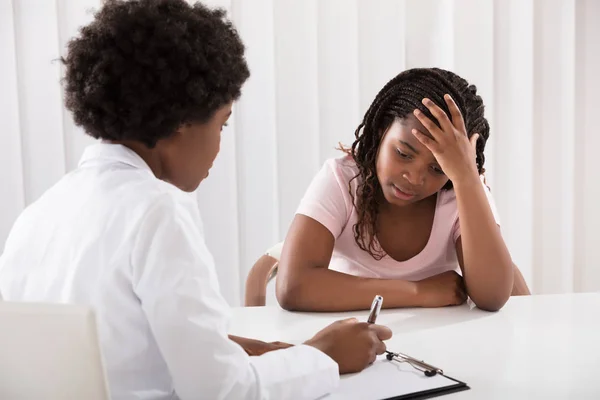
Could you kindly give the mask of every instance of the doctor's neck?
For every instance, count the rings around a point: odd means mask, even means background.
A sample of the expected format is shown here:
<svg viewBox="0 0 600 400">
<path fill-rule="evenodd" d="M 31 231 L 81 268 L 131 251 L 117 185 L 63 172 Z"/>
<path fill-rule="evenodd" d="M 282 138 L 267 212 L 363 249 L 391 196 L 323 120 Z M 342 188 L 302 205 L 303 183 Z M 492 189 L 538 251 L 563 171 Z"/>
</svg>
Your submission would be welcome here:
<svg viewBox="0 0 600 400">
<path fill-rule="evenodd" d="M 153 148 L 150 148 L 140 142 L 132 140 L 115 140 L 113 141 L 107 141 L 107 143 L 123 145 L 131 150 L 144 160 L 154 174 L 156 178 L 163 180 L 163 171 L 164 171 L 161 153 L 162 153 L 159 143 Z"/>
</svg>

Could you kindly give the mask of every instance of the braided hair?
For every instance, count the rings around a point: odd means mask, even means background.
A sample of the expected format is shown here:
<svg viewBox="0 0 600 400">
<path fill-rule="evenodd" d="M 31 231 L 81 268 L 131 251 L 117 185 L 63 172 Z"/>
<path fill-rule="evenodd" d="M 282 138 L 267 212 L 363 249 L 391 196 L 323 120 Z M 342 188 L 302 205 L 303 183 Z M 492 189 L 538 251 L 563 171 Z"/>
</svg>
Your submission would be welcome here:
<svg viewBox="0 0 600 400">
<path fill-rule="evenodd" d="M 358 246 L 378 261 L 386 255 L 375 237 L 377 219 L 382 191 L 376 172 L 376 161 L 380 144 L 385 133 L 395 119 L 404 119 L 416 109 L 420 110 L 439 127 L 439 122 L 422 103 L 422 99 L 427 97 L 440 107 L 452 119 L 443 96 L 448 93 L 457 105 L 463 117 L 468 137 L 478 132 L 479 136 L 476 147 L 476 162 L 479 173 L 484 174 L 484 150 L 486 142 L 489 137 L 489 125 L 484 115 L 484 107 L 482 99 L 477 93 L 476 87 L 452 72 L 436 68 L 416 68 L 402 72 L 392 79 L 382 88 L 369 108 L 355 132 L 355 140 L 350 149 L 344 149 L 354 160 L 358 168 L 358 174 L 350 181 L 349 190 L 352 195 L 351 185 L 352 180 L 357 179 L 357 191 L 354 200 L 359 219 L 353 228 L 355 240 Z M 451 189 L 453 183 L 449 180 L 443 189 Z"/>
</svg>

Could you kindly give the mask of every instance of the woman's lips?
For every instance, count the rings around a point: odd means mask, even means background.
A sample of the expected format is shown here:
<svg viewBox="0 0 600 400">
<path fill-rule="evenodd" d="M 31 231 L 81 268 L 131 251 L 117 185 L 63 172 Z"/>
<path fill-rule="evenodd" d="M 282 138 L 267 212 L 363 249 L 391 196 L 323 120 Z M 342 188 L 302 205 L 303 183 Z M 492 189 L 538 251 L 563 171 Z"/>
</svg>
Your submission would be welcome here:
<svg viewBox="0 0 600 400">
<path fill-rule="evenodd" d="M 399 188 L 395 185 L 393 185 L 393 189 L 394 195 L 398 198 L 402 200 L 410 200 L 416 197 L 416 194 L 407 190 Z"/>
</svg>

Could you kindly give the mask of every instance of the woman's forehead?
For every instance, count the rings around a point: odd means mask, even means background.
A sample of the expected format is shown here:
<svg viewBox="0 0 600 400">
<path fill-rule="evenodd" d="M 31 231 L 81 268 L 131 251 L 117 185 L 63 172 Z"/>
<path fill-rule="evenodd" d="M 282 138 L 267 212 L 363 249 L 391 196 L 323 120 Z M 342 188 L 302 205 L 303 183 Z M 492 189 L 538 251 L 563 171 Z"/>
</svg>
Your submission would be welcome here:
<svg viewBox="0 0 600 400">
<path fill-rule="evenodd" d="M 433 138 L 428 129 L 413 115 L 411 114 L 404 118 L 399 118 L 395 119 L 388 129 L 388 133 L 398 138 L 398 137 L 409 138 L 411 143 L 415 142 L 420 143 L 412 133 L 412 129 L 416 129 L 431 138 Z"/>
<path fill-rule="evenodd" d="M 386 134 L 386 139 L 393 141 L 395 145 L 403 143 L 416 150 L 421 155 L 428 156 L 434 158 L 430 150 L 419 141 L 412 133 L 412 129 L 417 129 L 430 137 L 432 137 L 428 130 L 413 116 L 409 116 L 408 118 L 400 119 L 396 119 L 389 128 Z"/>
</svg>

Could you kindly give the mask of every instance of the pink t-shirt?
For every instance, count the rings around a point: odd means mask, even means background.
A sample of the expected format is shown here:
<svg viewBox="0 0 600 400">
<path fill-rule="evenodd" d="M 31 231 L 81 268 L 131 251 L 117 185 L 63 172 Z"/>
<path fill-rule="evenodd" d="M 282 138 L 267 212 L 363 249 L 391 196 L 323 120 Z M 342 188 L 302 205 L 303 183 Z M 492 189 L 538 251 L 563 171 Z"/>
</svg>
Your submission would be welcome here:
<svg viewBox="0 0 600 400">
<path fill-rule="evenodd" d="M 319 173 L 315 176 L 300 204 L 297 213 L 308 216 L 325 226 L 335 237 L 335 245 L 329 269 L 357 276 L 387 279 L 420 280 L 450 270 L 460 271 L 454 242 L 461 236 L 456 197 L 453 190 L 442 190 L 438 195 L 431 235 L 424 249 L 418 254 L 407 261 L 399 262 L 386 255 L 382 260 L 376 260 L 368 253 L 359 248 L 355 241 L 353 227 L 357 221 L 357 215 L 353 200 L 349 192 L 349 183 L 358 171 L 356 164 L 349 156 L 327 160 Z M 497 223 L 499 224 L 496 208 L 490 192 L 482 181 L 488 200 Z M 356 194 L 357 180 L 353 180 L 350 189 Z"/>
</svg>

